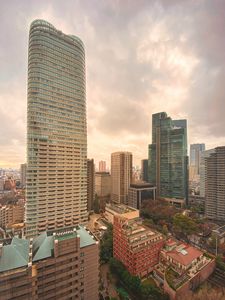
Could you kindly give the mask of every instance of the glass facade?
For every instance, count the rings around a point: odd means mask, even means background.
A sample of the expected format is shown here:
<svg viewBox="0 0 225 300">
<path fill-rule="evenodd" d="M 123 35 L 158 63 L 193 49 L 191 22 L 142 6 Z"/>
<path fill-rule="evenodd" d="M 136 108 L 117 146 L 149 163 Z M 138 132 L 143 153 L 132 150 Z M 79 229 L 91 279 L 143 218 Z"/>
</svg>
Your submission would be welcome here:
<svg viewBox="0 0 225 300">
<path fill-rule="evenodd" d="M 186 199 L 187 201 L 188 189 L 188 169 L 187 146 L 187 124 L 186 120 L 173 120 L 164 112 L 161 113 L 153 114 L 152 119 L 152 144 L 149 145 L 149 182 L 157 186 L 157 196 L 160 197 Z"/>
<path fill-rule="evenodd" d="M 28 72 L 28 99 L 27 122 L 27 196 L 26 216 L 27 236 L 34 236 L 45 230 L 68 226 L 86 222 L 87 218 L 87 168 L 86 164 L 87 154 L 86 109 L 85 64 L 85 54 L 83 42 L 77 37 L 64 34 L 49 23 L 43 20 L 36 20 L 31 24 L 29 37 Z"/>
</svg>

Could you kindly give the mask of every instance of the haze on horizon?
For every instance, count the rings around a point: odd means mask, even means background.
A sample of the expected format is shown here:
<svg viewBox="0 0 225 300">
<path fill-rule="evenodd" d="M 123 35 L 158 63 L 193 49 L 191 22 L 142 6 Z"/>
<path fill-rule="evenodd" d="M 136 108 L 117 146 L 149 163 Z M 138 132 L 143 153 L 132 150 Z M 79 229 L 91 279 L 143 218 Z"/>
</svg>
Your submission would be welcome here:
<svg viewBox="0 0 225 300">
<path fill-rule="evenodd" d="M 147 157 L 148 144 L 151 143 L 151 117 L 153 113 L 164 111 L 174 119 L 185 117 L 188 121 L 188 143 L 205 143 L 207 149 L 225 144 L 225 90 L 224 86 L 225 70 L 225 2 L 221 0 L 165 0 L 113 1 L 81 0 L 53 1 L 16 0 L 8 2 L 1 0 L 0 55 L 1 66 L 0 79 L 0 167 L 17 167 L 25 161 L 26 151 L 27 65 L 29 25 L 35 19 L 44 19 L 66 34 L 74 34 L 81 38 L 85 45 L 86 53 L 88 148 L 88 157 L 96 160 L 106 160 L 109 164 L 111 152 L 121 150 L 131 151 L 135 159 L 134 163 L 140 165 L 140 160 Z"/>
</svg>

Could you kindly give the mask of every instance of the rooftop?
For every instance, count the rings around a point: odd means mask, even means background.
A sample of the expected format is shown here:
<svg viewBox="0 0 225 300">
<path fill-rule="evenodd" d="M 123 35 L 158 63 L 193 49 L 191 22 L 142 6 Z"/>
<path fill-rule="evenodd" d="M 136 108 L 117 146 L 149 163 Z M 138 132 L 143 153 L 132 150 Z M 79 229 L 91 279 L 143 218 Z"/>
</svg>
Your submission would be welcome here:
<svg viewBox="0 0 225 300">
<path fill-rule="evenodd" d="M 184 243 L 177 246 L 176 247 L 176 248 L 170 251 L 166 251 L 166 254 L 176 261 L 177 262 L 183 265 L 187 266 L 193 262 L 196 259 L 203 255 L 203 252 L 202 252 L 196 248 L 193 247 Z"/>
<path fill-rule="evenodd" d="M 134 208 L 123 204 L 106 204 L 106 210 L 108 209 L 112 210 L 117 213 L 120 214 L 122 214 L 136 211 L 138 210 Z"/>
<path fill-rule="evenodd" d="M 80 248 L 81 248 L 96 244 L 95 238 L 87 231 L 85 227 L 81 226 L 76 226 L 78 227 L 64 228 L 55 231 L 51 231 L 45 232 L 41 234 L 33 240 L 32 247 L 32 261 L 35 262 L 53 256 L 54 246 L 54 240 L 62 241 L 63 240 L 79 237 L 80 239 Z M 0 272 L 8 271 L 14 269 L 27 266 L 29 261 L 30 241 L 25 239 L 20 239 L 15 237 L 11 240 L 5 240 L 0 246 Z"/>
</svg>

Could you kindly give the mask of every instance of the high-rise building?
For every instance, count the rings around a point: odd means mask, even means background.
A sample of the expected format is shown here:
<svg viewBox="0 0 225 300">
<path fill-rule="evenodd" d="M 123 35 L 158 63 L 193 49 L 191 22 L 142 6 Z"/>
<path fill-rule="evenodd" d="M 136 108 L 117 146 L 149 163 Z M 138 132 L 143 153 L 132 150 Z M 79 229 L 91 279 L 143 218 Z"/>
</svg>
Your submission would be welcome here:
<svg viewBox="0 0 225 300">
<path fill-rule="evenodd" d="M 206 217 L 210 219 L 221 221 L 225 222 L 225 146 L 215 148 L 215 152 L 210 154 L 205 160 L 206 161 L 205 170 L 206 170 L 205 193 L 206 198 L 205 201 L 205 209 Z"/>
<path fill-rule="evenodd" d="M 26 233 L 28 238 L 34 236 L 44 231 L 85 223 L 87 219 L 87 148 L 86 115 L 85 60 L 85 52 L 83 43 L 78 37 L 71 35 L 66 35 L 49 23 L 43 20 L 36 20 L 31 24 L 29 36 L 28 69 L 28 98 L 27 129 L 27 180 Z"/>
<path fill-rule="evenodd" d="M 200 175 L 200 157 L 202 152 L 205 151 L 205 144 L 191 144 L 190 147 L 190 159 L 189 176 L 190 174 L 189 179 L 190 181 L 194 181 L 196 176 Z"/>
<path fill-rule="evenodd" d="M 152 115 L 152 144 L 149 145 L 149 182 L 157 186 L 157 196 L 159 197 L 187 199 L 188 195 L 188 168 L 187 145 L 187 120 L 173 120 L 164 112 L 158 113 Z"/>
<path fill-rule="evenodd" d="M 106 161 L 99 161 L 99 172 L 106 172 Z"/>
<path fill-rule="evenodd" d="M 104 210 L 106 202 L 108 202 L 110 201 L 111 189 L 111 176 L 109 172 L 96 172 L 95 175 L 95 191 L 97 195 L 99 200 L 100 208 Z"/>
<path fill-rule="evenodd" d="M 148 182 L 148 159 L 144 159 L 142 160 L 141 161 L 141 180 L 146 181 L 144 182 Z"/>
<path fill-rule="evenodd" d="M 93 209 L 93 205 L 95 197 L 95 170 L 94 159 L 87 159 L 87 207 L 88 211 L 94 210 Z"/>
<path fill-rule="evenodd" d="M 205 151 L 205 144 L 203 143 L 199 144 L 191 144 L 190 147 L 190 166 L 196 166 L 197 170 L 197 174 L 199 174 L 200 160 L 200 155 L 202 151 Z"/>
<path fill-rule="evenodd" d="M 120 203 L 127 204 L 128 202 L 128 189 L 132 180 L 132 153 L 128 152 L 116 152 L 111 154 L 111 201 L 115 203 Z"/>
<path fill-rule="evenodd" d="M 26 178 L 27 164 L 25 163 L 23 164 L 21 164 L 20 167 L 20 184 L 22 188 L 26 186 Z"/>
<path fill-rule="evenodd" d="M 200 169 L 199 174 L 200 172 L 200 195 L 201 197 L 205 197 L 205 182 L 206 172 L 205 168 L 206 164 L 206 157 L 207 159 L 210 155 L 211 154 L 215 152 L 215 149 L 210 149 L 208 150 L 202 151 L 200 154 Z"/>
</svg>

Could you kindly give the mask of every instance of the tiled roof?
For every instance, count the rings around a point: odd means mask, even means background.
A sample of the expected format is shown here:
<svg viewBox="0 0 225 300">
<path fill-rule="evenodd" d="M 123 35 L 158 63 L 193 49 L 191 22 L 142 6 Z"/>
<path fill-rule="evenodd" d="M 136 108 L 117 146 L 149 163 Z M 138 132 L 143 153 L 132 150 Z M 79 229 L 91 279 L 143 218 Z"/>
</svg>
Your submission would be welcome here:
<svg viewBox="0 0 225 300">
<path fill-rule="evenodd" d="M 172 251 L 168 251 L 167 254 L 169 256 L 179 263 L 186 266 L 192 263 L 192 261 L 201 256 L 203 253 L 199 250 L 191 246 L 187 245 L 185 245 L 182 249 L 178 247 L 174 250 Z"/>
</svg>

